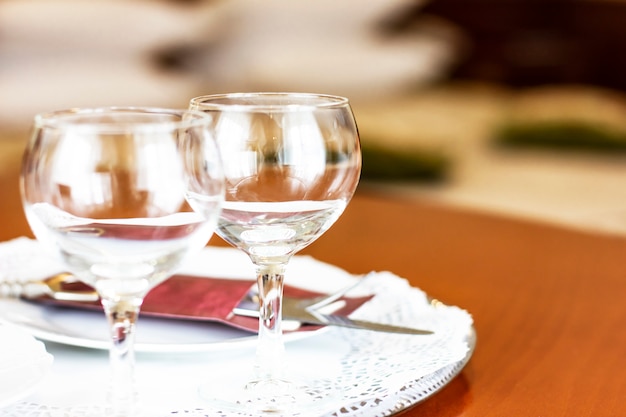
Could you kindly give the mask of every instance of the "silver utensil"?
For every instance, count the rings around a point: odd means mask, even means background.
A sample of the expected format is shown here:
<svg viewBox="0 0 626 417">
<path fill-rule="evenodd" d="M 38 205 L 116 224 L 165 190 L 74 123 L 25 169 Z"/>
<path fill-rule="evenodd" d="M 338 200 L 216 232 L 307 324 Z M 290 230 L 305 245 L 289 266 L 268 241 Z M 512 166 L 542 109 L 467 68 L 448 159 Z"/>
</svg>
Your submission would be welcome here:
<svg viewBox="0 0 626 417">
<path fill-rule="evenodd" d="M 71 301 L 84 302 L 99 301 L 99 296 L 94 290 L 68 290 L 63 288 L 64 285 L 80 282 L 71 273 L 59 273 L 47 278 L 35 281 L 22 282 L 10 281 L 4 281 L 0 282 L 0 297 L 5 297 L 33 299 L 45 295 L 60 301 Z"/>
<path fill-rule="evenodd" d="M 340 298 L 363 282 L 368 277 L 366 276 L 353 284 L 329 295 L 310 298 L 301 298 L 283 297 L 283 320 L 316 325 L 335 326 L 384 332 L 420 335 L 432 335 L 433 331 L 353 319 L 343 315 L 327 314 L 318 310 L 330 307 L 334 303 L 341 303 Z M 0 283 L 0 297 L 10 297 L 31 299 L 46 295 L 56 300 L 62 301 L 91 302 L 99 300 L 98 294 L 92 290 L 74 290 L 64 289 L 62 286 L 79 282 L 71 273 L 60 273 L 41 280 L 22 283 L 5 281 Z M 255 285 L 243 300 L 233 310 L 233 314 L 251 317 L 258 317 L 258 297 Z"/>
<path fill-rule="evenodd" d="M 401 326 L 354 319 L 344 316 L 333 314 L 325 314 L 315 310 L 309 309 L 301 309 L 290 307 L 288 302 L 283 304 L 283 318 L 286 320 L 295 320 L 304 323 L 322 325 L 328 325 L 367 330 L 383 332 L 408 334 L 417 335 L 427 335 L 434 333 L 429 330 L 419 329 Z"/>
<path fill-rule="evenodd" d="M 330 306 L 351 290 L 369 276 L 366 276 L 355 283 L 335 293 L 325 296 L 304 299 L 283 297 L 282 312 L 284 321 L 295 321 L 308 324 L 328 326 L 335 326 L 358 329 L 394 333 L 417 335 L 426 335 L 433 334 L 431 330 L 420 329 L 355 319 L 340 315 L 323 313 L 319 309 Z M 244 299 L 233 310 L 234 314 L 250 317 L 259 317 L 259 311 L 258 295 L 254 286 Z"/>
</svg>

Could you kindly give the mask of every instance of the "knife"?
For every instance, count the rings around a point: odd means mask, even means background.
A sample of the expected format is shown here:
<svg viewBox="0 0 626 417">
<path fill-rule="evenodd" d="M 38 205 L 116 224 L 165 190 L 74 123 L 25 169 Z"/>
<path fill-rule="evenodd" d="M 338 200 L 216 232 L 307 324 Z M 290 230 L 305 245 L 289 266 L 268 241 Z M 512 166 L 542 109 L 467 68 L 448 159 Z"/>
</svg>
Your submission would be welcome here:
<svg viewBox="0 0 626 417">
<path fill-rule="evenodd" d="M 34 300 L 41 296 L 46 296 L 60 304 L 96 308 L 100 308 L 99 297 L 91 288 L 83 284 L 70 274 L 62 273 L 42 280 L 21 285 L 19 289 L 11 287 L 11 296 Z M 283 299 L 283 320 L 306 324 L 329 326 L 336 326 L 385 332 L 419 335 L 432 335 L 432 331 L 352 319 L 344 315 L 322 313 L 316 308 L 320 303 L 309 305 L 301 299 L 287 297 Z M 211 292 L 210 284 L 220 279 L 206 279 L 182 276 L 175 276 L 163 284 L 167 299 L 171 299 L 170 290 L 176 290 L 178 280 L 184 283 L 183 288 L 191 288 L 192 281 L 198 284 L 206 284 L 202 291 L 198 291 L 194 286 L 191 292 L 195 294 Z M 179 318 L 189 316 L 198 319 L 199 315 L 197 311 L 193 313 L 178 311 L 175 305 L 171 311 L 164 311 L 162 303 L 156 303 L 151 312 L 149 306 L 149 298 L 157 294 L 158 286 L 146 298 L 143 309 L 144 313 L 160 316 L 167 315 Z M 259 318 L 258 303 L 249 291 L 231 312 L 236 315 Z M 241 281 L 241 285 L 233 280 L 227 280 L 238 287 L 229 287 L 229 291 L 237 292 L 237 288 L 245 288 L 250 285 L 248 281 Z M 207 316 L 217 320 L 222 317 L 217 311 L 213 311 Z M 186 305 L 189 299 L 179 294 L 178 298 L 186 300 Z M 326 309 L 331 304 L 325 304 L 320 307 Z M 327 296 L 326 300 L 334 300 L 335 298 Z M 344 302 L 340 300 L 335 302 L 339 303 Z"/>
<path fill-rule="evenodd" d="M 291 320 L 306 324 L 329 326 L 334 326 L 357 329 L 393 333 L 416 335 L 429 335 L 434 333 L 429 330 L 419 329 L 380 323 L 350 318 L 346 316 L 331 314 L 327 314 L 311 309 L 299 307 L 297 303 L 283 303 L 283 320 Z M 259 317 L 258 306 L 259 305 L 250 300 L 245 300 L 232 310 L 234 314 L 250 317 Z"/>
<path fill-rule="evenodd" d="M 433 334 L 431 330 L 426 330 L 380 323 L 356 319 L 352 319 L 346 316 L 331 314 L 325 314 L 315 311 L 303 310 L 295 314 L 284 315 L 284 319 L 289 320 L 295 320 L 303 323 L 321 325 L 327 325 L 366 330 L 382 332 L 418 335 L 426 335 Z"/>
</svg>

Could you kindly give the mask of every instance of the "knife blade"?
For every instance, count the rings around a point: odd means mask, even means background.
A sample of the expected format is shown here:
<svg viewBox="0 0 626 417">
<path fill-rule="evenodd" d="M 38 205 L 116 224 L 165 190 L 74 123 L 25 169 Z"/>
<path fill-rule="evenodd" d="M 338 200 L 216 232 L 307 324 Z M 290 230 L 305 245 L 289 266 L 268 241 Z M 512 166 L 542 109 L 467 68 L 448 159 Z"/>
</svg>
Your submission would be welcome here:
<svg viewBox="0 0 626 417">
<path fill-rule="evenodd" d="M 305 310 L 297 312 L 291 312 L 287 315 L 283 314 L 284 320 L 295 320 L 303 323 L 330 326 L 336 326 L 350 328 L 382 332 L 395 333 L 417 335 L 429 335 L 434 333 L 429 330 L 419 329 L 375 322 L 349 318 L 350 317 L 333 314 L 326 314 L 315 311 Z"/>
<path fill-rule="evenodd" d="M 297 302 L 293 303 L 284 303 L 282 313 L 284 321 L 296 321 L 302 324 L 306 324 L 328 326 L 335 326 L 356 329 L 383 332 L 416 335 L 428 335 L 433 334 L 433 331 L 402 326 L 381 323 L 357 319 L 353 319 L 346 316 L 324 313 L 314 310 L 300 307 Z M 232 310 L 234 314 L 250 317 L 259 317 L 258 305 L 250 300 L 245 300 Z"/>
</svg>

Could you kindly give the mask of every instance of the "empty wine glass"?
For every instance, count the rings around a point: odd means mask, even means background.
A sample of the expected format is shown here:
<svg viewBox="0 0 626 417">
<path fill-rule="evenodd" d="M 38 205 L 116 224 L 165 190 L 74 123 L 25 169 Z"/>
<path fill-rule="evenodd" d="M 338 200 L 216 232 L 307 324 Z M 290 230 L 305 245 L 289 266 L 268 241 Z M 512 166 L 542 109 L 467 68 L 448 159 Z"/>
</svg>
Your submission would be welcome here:
<svg viewBox="0 0 626 417">
<path fill-rule="evenodd" d="M 225 202 L 218 223 L 217 234 L 229 243 L 245 252 L 255 266 L 260 300 L 259 338 L 253 375 L 241 384 L 229 381 L 228 374 L 213 378 L 220 386 L 205 384 L 201 389 L 201 394 L 219 406 L 236 410 L 242 414 L 257 415 L 265 412 L 282 415 L 318 410 L 339 392 L 330 381 L 310 380 L 285 367 L 281 322 L 281 306 L 285 270 L 292 256 L 322 235 L 339 218 L 355 191 L 360 177 L 361 157 L 358 130 L 347 98 L 326 95 L 295 93 L 240 93 L 195 97 L 190 102 L 190 109 L 203 111 L 213 119 L 210 130 L 218 144 L 223 157 L 226 185 Z"/>
<path fill-rule="evenodd" d="M 144 297 L 149 290 L 169 277 L 189 255 L 205 246 L 214 231 L 224 195 L 224 177 L 217 146 L 207 135 L 208 116 L 194 111 L 145 108 L 97 108 L 66 110 L 38 115 L 34 119 L 33 133 L 24 155 L 21 177 L 21 189 L 24 209 L 33 233 L 42 244 L 61 258 L 73 274 L 97 290 L 110 325 L 111 346 L 110 353 L 111 379 L 108 398 L 103 405 L 102 414 L 127 417 L 141 414 L 133 375 L 134 363 L 133 345 L 135 324 Z M 202 158 L 189 152 L 189 148 L 201 152 Z"/>
</svg>

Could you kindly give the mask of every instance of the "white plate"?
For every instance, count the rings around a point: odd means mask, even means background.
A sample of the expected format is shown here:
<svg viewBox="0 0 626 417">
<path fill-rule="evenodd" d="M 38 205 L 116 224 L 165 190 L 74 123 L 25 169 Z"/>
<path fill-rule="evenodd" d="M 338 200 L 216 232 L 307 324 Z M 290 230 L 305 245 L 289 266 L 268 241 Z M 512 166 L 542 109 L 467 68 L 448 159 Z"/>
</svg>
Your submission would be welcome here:
<svg viewBox="0 0 626 417">
<path fill-rule="evenodd" d="M 54 358 L 45 350 L 45 346 L 27 333 L 13 326 L 0 323 L 0 339 L 2 343 L 0 347 L 0 409 L 12 404 L 32 394 L 50 370 Z"/>
<path fill-rule="evenodd" d="M 107 322 L 102 312 L 77 310 L 51 306 L 45 306 L 18 300 L 0 300 L 0 320 L 16 325 L 40 340 L 94 349 L 109 349 Z M 173 353 L 218 350 L 253 346 L 258 338 L 254 334 L 216 323 L 139 317 L 137 328 L 135 350 L 139 352 L 148 352 Z M 319 331 L 304 331 L 285 334 L 286 341 L 299 339 L 313 335 Z"/>
<path fill-rule="evenodd" d="M 354 313 L 355 318 L 383 321 L 400 325 L 411 325 L 433 329 L 436 333 L 426 336 L 400 335 L 340 328 L 330 328 L 318 336 L 290 343 L 287 349 L 285 363 L 302 375 L 331 379 L 342 388 L 341 397 L 325 417 L 340 416 L 347 417 L 387 417 L 404 410 L 431 396 L 454 378 L 468 362 L 473 353 L 476 340 L 471 317 L 467 312 L 457 307 L 431 303 L 429 297 L 420 290 L 409 286 L 407 281 L 388 273 L 376 273 L 359 287 L 377 293 L 375 297 Z M 196 394 L 198 386 L 223 371 L 236 375 L 245 375 L 251 369 L 254 359 L 254 350 L 222 350 L 207 354 L 200 352 L 177 355 L 144 355 L 138 362 L 138 387 L 150 409 L 149 415 L 157 417 L 224 415 L 211 408 Z M 45 385 L 27 401 L 16 404 L 7 416 L 23 416 L 44 417 L 52 415 L 87 415 L 103 391 L 94 389 L 99 380 L 93 376 L 107 374 L 107 357 L 84 349 L 80 352 L 62 345 L 49 346 L 55 355 L 55 368 Z M 80 395 L 73 394 L 64 399 L 68 386 L 80 380 L 75 389 L 82 389 Z"/>
<path fill-rule="evenodd" d="M 0 320 L 19 326 L 41 340 L 69 345 L 98 349 L 109 349 L 107 320 L 102 312 L 76 310 L 59 307 L 42 305 L 20 300 L 8 299 L 0 300 Z M 254 334 L 216 323 L 140 317 L 137 326 L 135 350 L 141 352 L 177 353 L 181 352 L 208 351 L 254 346 L 257 338 Z M 180 273 L 238 279 L 247 278 L 254 282 L 254 270 L 248 258 L 240 251 L 231 248 L 209 247 L 192 259 Z M 338 268 L 306 256 L 295 256 L 289 266 L 287 279 L 290 284 L 307 289 L 331 292 L 354 282 L 357 278 Z M 315 331 L 292 332 L 285 334 L 285 341 L 297 340 L 319 333 L 323 329 Z"/>
</svg>

